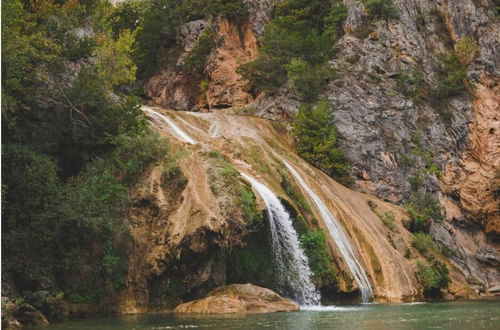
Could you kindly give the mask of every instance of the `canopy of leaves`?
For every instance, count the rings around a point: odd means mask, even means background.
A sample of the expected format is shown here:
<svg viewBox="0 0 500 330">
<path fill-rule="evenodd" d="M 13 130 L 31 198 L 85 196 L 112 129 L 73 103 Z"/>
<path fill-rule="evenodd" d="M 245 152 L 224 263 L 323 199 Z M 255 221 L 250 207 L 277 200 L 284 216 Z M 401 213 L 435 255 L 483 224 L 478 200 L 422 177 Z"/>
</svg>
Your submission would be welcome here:
<svg viewBox="0 0 500 330">
<path fill-rule="evenodd" d="M 300 243 L 308 259 L 310 267 L 316 277 L 325 281 L 326 282 L 336 282 L 336 274 L 335 270 L 332 266 L 333 261 L 330 255 L 324 232 L 319 229 L 308 232 L 300 237 Z"/>
<path fill-rule="evenodd" d="M 341 32 L 341 25 L 346 16 L 346 11 L 341 1 L 336 0 L 324 1 L 287 0 L 279 3 L 274 7 L 272 14 L 272 21 L 267 26 L 262 39 L 262 47 L 256 60 L 240 66 L 240 72 L 249 80 L 257 91 L 275 92 L 286 82 L 288 78 L 292 78 L 292 86 L 308 101 L 315 99 L 325 85 L 324 80 L 330 77 L 325 74 L 328 70 L 326 61 L 334 54 L 334 42 Z M 312 82 L 316 77 L 320 82 L 318 86 L 306 87 L 306 82 Z M 306 73 L 301 69 L 306 65 L 310 66 L 313 70 Z"/>
<path fill-rule="evenodd" d="M 451 280 L 448 275 L 449 271 L 446 265 L 436 260 L 430 264 L 417 260 L 416 269 L 416 275 L 418 279 L 422 285 L 424 289 L 424 295 L 431 297 L 435 297 L 440 296 L 440 289 L 447 287 Z"/>
<path fill-rule="evenodd" d="M 134 82 L 136 68 L 131 56 L 135 36 L 127 24 L 115 24 L 114 8 L 108 0 L 34 1 L 5 0 L 2 4 L 2 171 L 2 247 L 4 252 L 2 260 L 2 274 L 15 285 L 18 291 L 47 289 L 65 291 L 78 302 L 108 299 L 123 285 L 126 260 L 122 237 L 126 235 L 122 223 L 130 188 L 149 164 L 158 161 L 170 162 L 168 145 L 151 135 L 145 124 L 137 97 L 127 97 L 120 92 Z"/>
<path fill-rule="evenodd" d="M 346 163 L 343 152 L 338 145 L 337 136 L 337 130 L 335 126 L 333 113 L 334 107 L 327 100 L 320 100 L 316 106 L 303 105 L 299 110 L 294 119 L 294 123 L 292 133 L 296 142 L 296 147 L 299 155 L 309 162 L 322 170 L 333 178 L 344 184 L 350 184 L 350 178 L 348 174 L 348 166 Z"/>
<path fill-rule="evenodd" d="M 439 201 L 432 196 L 432 195 L 421 192 L 417 192 L 412 195 L 410 202 L 406 206 L 406 210 L 410 217 L 407 227 L 410 231 L 415 233 L 420 232 L 428 233 L 429 232 L 432 221 L 442 221 L 443 217 L 441 211 L 441 207 Z"/>
</svg>

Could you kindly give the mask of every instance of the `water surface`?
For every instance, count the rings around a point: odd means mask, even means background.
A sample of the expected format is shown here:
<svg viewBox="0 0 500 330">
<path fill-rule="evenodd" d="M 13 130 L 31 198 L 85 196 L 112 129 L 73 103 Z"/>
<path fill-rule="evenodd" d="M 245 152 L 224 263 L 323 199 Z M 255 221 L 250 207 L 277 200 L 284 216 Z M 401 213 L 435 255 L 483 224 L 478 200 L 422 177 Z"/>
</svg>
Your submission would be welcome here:
<svg viewBox="0 0 500 330">
<path fill-rule="evenodd" d="M 434 303 L 401 304 L 397 305 L 373 304 L 337 307 L 313 308 L 309 310 L 292 313 L 284 313 L 249 315 L 201 316 L 180 316 L 169 314 L 160 314 L 123 316 L 77 320 L 53 324 L 43 329 L 52 330 L 85 330 L 83 329 L 114 330 L 120 329 L 131 330 L 201 329 L 295 329 L 299 330 L 318 329 L 368 329 L 372 330 L 389 329 L 500 329 L 500 300 L 494 301 L 473 301 Z"/>
</svg>

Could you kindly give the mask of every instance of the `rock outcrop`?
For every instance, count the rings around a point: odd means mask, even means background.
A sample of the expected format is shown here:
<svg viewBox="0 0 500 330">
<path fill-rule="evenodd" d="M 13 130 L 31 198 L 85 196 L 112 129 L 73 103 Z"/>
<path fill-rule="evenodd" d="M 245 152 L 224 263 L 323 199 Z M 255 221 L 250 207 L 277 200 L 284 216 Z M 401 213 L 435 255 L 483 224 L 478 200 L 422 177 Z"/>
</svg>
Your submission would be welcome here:
<svg viewBox="0 0 500 330">
<path fill-rule="evenodd" d="M 285 312 L 298 311 L 299 307 L 296 303 L 280 296 L 271 290 L 253 285 L 249 284 L 235 284 L 221 287 L 210 292 L 205 298 L 181 304 L 174 309 L 174 313 L 220 314 L 243 313 L 262 313 Z"/>
<path fill-rule="evenodd" d="M 49 323 L 45 316 L 38 310 L 32 306 L 26 303 L 17 304 L 11 301 L 4 297 L 2 297 L 2 328 L 8 330 L 20 329 L 24 327 L 41 327 L 49 325 Z"/>
<path fill-rule="evenodd" d="M 180 27 L 178 35 L 177 48 L 170 50 L 170 62 L 146 83 L 145 90 L 149 98 L 157 104 L 170 108 L 178 110 L 204 111 L 230 107 L 239 107 L 252 103 L 254 99 L 250 91 L 249 82 L 237 73 L 238 66 L 255 58 L 258 52 L 259 43 L 258 38 L 262 33 L 265 25 L 269 19 L 268 15 L 276 0 L 248 0 L 249 12 L 247 18 L 235 19 L 230 19 L 219 17 L 212 21 L 198 20 L 186 23 Z M 216 46 L 207 58 L 204 73 L 185 72 L 182 67 L 183 61 L 197 43 L 200 37 L 206 29 L 214 30 Z"/>
<path fill-rule="evenodd" d="M 499 44 L 500 26 L 493 2 L 464 0 L 435 2 L 430 0 L 394 1 L 398 17 L 386 20 L 369 18 L 361 0 L 343 0 L 348 14 L 343 26 L 344 34 L 337 43 L 338 51 L 329 63 L 338 73 L 338 78 L 331 82 L 323 96 L 336 105 L 335 120 L 357 190 L 374 195 L 386 201 L 401 205 L 411 197 L 414 189 L 411 179 L 420 181 L 421 189 L 440 198 L 446 221 L 432 224 L 431 232 L 437 242 L 450 251 L 449 258 L 465 276 L 469 284 L 482 294 L 500 284 L 500 273 L 483 251 L 499 251 L 500 210 L 499 205 L 500 125 L 498 115 L 499 111 L 500 59 Z M 289 120 L 301 104 L 299 98 L 284 85 L 275 95 L 260 94 L 254 99 L 249 92 L 249 86 L 236 72 L 237 63 L 248 61 L 255 57 L 261 34 L 270 9 L 277 1 L 249 0 L 252 10 L 248 20 L 238 26 L 220 18 L 211 23 L 218 36 L 217 46 L 209 57 L 205 71 L 212 77 L 204 92 L 197 87 L 180 89 L 167 86 L 147 89 L 154 102 L 179 110 L 214 110 L 225 107 L 239 107 L 245 105 L 259 116 L 279 121 Z M 477 55 L 473 50 L 467 63 L 467 92 L 449 99 L 445 107 L 438 106 L 430 95 L 439 78 L 439 64 L 446 53 L 452 51 L 464 37 L 473 39 L 478 46 Z M 424 96 L 418 99 L 407 94 L 401 86 L 401 80 L 409 75 L 422 78 L 418 89 Z M 172 66 L 161 76 L 154 77 L 149 84 L 187 78 L 170 70 Z M 193 36 L 199 35 L 199 29 L 191 29 L 194 33 L 182 34 L 182 39 L 192 44 Z M 192 101 L 178 102 L 173 99 Z"/>
</svg>

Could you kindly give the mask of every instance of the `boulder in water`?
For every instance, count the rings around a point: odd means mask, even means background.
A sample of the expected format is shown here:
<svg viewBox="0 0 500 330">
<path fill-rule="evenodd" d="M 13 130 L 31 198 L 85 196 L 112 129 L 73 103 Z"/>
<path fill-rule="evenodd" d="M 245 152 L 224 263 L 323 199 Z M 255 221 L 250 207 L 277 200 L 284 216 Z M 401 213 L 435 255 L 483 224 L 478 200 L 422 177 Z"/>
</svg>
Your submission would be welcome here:
<svg viewBox="0 0 500 330">
<path fill-rule="evenodd" d="M 272 290 L 248 284 L 234 284 L 220 287 L 210 292 L 205 298 L 181 304 L 174 309 L 174 313 L 191 313 L 214 314 L 239 313 L 264 313 L 281 312 L 298 311 L 299 307 L 296 303 L 280 296 Z"/>
</svg>

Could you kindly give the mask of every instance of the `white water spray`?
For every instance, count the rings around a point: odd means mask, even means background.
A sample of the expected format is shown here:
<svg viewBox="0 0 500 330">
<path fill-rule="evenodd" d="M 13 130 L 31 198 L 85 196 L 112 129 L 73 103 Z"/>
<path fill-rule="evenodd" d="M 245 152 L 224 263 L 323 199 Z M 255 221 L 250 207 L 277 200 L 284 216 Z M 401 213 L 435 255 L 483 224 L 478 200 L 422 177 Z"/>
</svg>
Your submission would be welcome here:
<svg viewBox="0 0 500 330">
<path fill-rule="evenodd" d="M 272 250 L 277 269 L 278 281 L 278 289 L 282 294 L 291 298 L 296 301 L 301 305 L 310 306 L 318 305 L 320 302 L 320 295 L 311 280 L 312 274 L 308 264 L 308 260 L 301 247 L 298 237 L 291 220 L 283 205 L 277 197 L 270 189 L 247 174 L 242 173 L 242 175 L 260 195 L 267 207 L 272 240 Z"/>
<path fill-rule="evenodd" d="M 373 292 L 369 281 L 365 271 L 357 258 L 352 245 L 347 235 L 340 224 L 323 202 L 312 190 L 296 170 L 289 164 L 283 160 L 283 162 L 288 169 L 307 193 L 318 210 L 326 225 L 330 234 L 334 241 L 360 289 L 364 304 L 373 300 Z"/>
<path fill-rule="evenodd" d="M 180 140 L 187 143 L 192 144 L 196 144 L 197 142 L 193 139 L 178 126 L 171 119 L 164 115 L 156 111 L 152 108 L 148 106 L 143 105 L 142 110 L 149 114 L 151 116 L 157 119 L 159 119 L 166 123 L 168 126 L 177 137 Z"/>
</svg>

